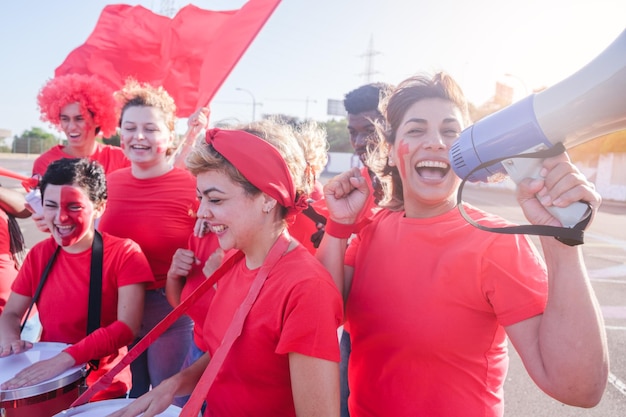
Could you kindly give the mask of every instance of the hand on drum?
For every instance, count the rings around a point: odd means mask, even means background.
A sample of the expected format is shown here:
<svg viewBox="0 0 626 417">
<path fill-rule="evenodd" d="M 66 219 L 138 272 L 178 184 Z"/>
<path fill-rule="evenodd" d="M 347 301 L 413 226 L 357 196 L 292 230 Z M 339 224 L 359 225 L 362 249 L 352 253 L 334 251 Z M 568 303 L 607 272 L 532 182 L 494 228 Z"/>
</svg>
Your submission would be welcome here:
<svg viewBox="0 0 626 417">
<path fill-rule="evenodd" d="M 160 385 L 133 401 L 132 403 L 116 412 L 109 415 L 106 417 L 137 417 L 135 416 L 152 417 L 157 416 L 171 406 L 174 399 L 173 391 L 169 389 L 164 389 L 163 384 L 165 380 Z"/>
<path fill-rule="evenodd" d="M 33 347 L 33 343 L 23 340 L 15 340 L 11 342 L 3 342 L 5 341 L 0 342 L 0 357 L 4 357 L 8 356 L 12 354 L 16 354 L 24 352 L 32 348 Z"/>
<path fill-rule="evenodd" d="M 31 386 L 50 379 L 64 372 L 76 364 L 74 360 L 68 353 L 62 352 L 49 359 L 42 360 L 22 370 L 11 379 L 2 383 L 1 388 L 2 390 L 14 389 L 26 386 Z M 32 347 L 31 343 L 27 342 Z"/>
</svg>

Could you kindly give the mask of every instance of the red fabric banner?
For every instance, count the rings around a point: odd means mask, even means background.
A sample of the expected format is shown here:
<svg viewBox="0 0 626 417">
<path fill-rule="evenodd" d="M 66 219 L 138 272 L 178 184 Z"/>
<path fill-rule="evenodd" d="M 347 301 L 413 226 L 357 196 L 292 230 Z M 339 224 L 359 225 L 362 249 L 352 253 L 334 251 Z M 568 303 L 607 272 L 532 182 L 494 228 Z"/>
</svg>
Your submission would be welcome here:
<svg viewBox="0 0 626 417">
<path fill-rule="evenodd" d="M 187 117 L 200 107 L 208 104 L 278 5 L 281 0 L 250 0 L 238 10 L 224 11 L 204 10 L 192 5 L 185 6 L 172 18 L 156 14 L 141 6 L 119 5 L 109 5 L 104 8 L 93 31 L 84 44 L 73 50 L 55 71 L 55 77 L 72 73 L 97 75 L 116 90 L 122 87 L 127 77 L 133 77 L 139 81 L 163 86 L 174 99 L 177 106 L 177 117 Z"/>
</svg>

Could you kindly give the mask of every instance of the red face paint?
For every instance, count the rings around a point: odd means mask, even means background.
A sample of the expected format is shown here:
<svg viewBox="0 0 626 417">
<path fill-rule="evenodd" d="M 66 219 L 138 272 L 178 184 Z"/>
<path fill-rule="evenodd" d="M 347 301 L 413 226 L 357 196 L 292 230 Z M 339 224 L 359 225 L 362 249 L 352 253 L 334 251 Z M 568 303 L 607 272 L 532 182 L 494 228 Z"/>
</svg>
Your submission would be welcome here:
<svg viewBox="0 0 626 417">
<path fill-rule="evenodd" d="M 400 144 L 397 148 L 398 161 L 399 167 L 400 172 L 404 175 L 408 175 L 408 174 L 405 170 L 406 165 L 405 156 L 408 155 L 409 151 L 409 145 L 405 142 L 402 140 L 400 140 Z"/>
<path fill-rule="evenodd" d="M 167 141 L 164 141 L 160 140 L 162 141 L 157 141 L 156 145 L 157 153 L 161 154 L 166 152 L 168 149 L 168 145 Z"/>
<path fill-rule="evenodd" d="M 82 190 L 75 186 L 66 185 L 61 187 L 60 198 L 57 217 L 54 223 L 55 233 L 60 240 L 61 246 L 70 246 L 80 241 L 90 229 L 93 218 L 93 204 Z"/>
</svg>

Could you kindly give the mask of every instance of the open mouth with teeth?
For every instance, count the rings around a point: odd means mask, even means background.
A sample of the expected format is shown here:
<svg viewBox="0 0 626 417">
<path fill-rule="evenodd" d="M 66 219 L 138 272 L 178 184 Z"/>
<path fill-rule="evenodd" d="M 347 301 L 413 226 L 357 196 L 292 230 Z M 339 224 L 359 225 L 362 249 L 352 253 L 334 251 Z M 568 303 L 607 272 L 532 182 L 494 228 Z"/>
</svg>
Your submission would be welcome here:
<svg viewBox="0 0 626 417">
<path fill-rule="evenodd" d="M 151 147 L 143 145 L 133 145 L 132 144 L 131 149 L 135 150 L 139 150 L 143 151 L 145 150 L 149 150 Z"/>
<path fill-rule="evenodd" d="M 72 233 L 74 229 L 74 225 L 55 225 L 56 230 L 58 235 L 61 237 L 66 237 Z"/>
<path fill-rule="evenodd" d="M 212 225 L 210 226 L 209 226 L 211 231 L 214 233 L 218 234 L 224 232 L 227 228 L 226 226 L 222 225 Z"/>
<path fill-rule="evenodd" d="M 421 161 L 417 164 L 415 168 L 419 176 L 423 178 L 432 179 L 441 179 L 447 175 L 450 170 L 450 166 L 448 163 L 441 161 L 435 161 L 430 160 L 426 161 Z"/>
</svg>

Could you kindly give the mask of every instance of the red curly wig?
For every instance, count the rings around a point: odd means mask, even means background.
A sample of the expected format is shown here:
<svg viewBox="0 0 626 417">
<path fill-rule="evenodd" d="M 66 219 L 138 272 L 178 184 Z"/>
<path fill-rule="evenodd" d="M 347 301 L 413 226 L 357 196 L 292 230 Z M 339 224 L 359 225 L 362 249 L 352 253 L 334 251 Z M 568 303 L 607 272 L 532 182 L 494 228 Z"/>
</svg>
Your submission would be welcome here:
<svg viewBox="0 0 626 417">
<path fill-rule="evenodd" d="M 69 104 L 78 102 L 85 118 L 90 115 L 96 125 L 106 138 L 115 134 L 118 120 L 116 105 L 113 95 L 113 90 L 108 88 L 104 82 L 95 76 L 79 74 L 68 74 L 49 80 L 39 93 L 37 99 L 42 121 L 51 123 L 58 128 L 60 124 L 60 114 L 63 107 Z"/>
</svg>

